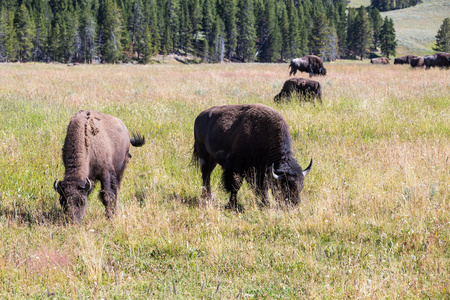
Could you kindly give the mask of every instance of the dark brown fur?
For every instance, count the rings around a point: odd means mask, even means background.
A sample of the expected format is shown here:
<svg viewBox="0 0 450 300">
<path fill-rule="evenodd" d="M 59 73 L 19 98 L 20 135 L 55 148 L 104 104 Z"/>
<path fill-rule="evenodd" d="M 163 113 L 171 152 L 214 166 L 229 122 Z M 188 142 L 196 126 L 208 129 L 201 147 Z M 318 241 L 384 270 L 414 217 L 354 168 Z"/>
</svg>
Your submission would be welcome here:
<svg viewBox="0 0 450 300">
<path fill-rule="evenodd" d="M 388 64 L 390 63 L 388 58 L 386 57 L 377 57 L 379 58 L 374 58 L 369 61 L 373 64 Z"/>
<path fill-rule="evenodd" d="M 424 58 L 425 57 L 422 56 L 418 57 L 414 59 L 412 59 L 410 64 L 412 68 L 423 68 L 424 66 Z"/>
<path fill-rule="evenodd" d="M 298 93 L 300 99 L 305 99 L 309 97 L 313 99 L 317 98 L 321 104 L 323 99 L 321 98 L 322 92 L 320 82 L 304 78 L 292 78 L 287 80 L 286 80 L 279 94 L 274 97 L 274 102 L 280 102 L 283 98 L 287 98 L 294 93 Z"/>
<path fill-rule="evenodd" d="M 424 58 L 424 64 L 427 70 L 431 67 L 447 68 L 450 67 L 450 53 L 440 52 L 435 54 L 426 56 Z"/>
<path fill-rule="evenodd" d="M 314 75 L 326 75 L 326 69 L 324 68 L 322 59 L 320 57 L 313 55 L 308 55 L 300 58 L 292 59 L 289 66 L 290 70 L 290 76 L 295 75 L 297 71 L 309 73 L 311 78 Z"/>
<path fill-rule="evenodd" d="M 417 58 L 417 56 L 411 55 L 408 55 L 400 57 L 394 59 L 394 64 L 410 64 L 412 60 L 413 59 Z"/>
<path fill-rule="evenodd" d="M 264 105 L 255 104 L 215 106 L 199 114 L 195 121 L 194 130 L 195 141 L 193 155 L 193 161 L 199 164 L 202 172 L 203 185 L 202 198 L 211 199 L 210 175 L 218 163 L 224 168 L 222 177 L 225 189 L 230 193 L 230 201 L 227 207 L 233 209 L 238 210 L 237 194 L 244 178 L 254 186 L 258 196 L 262 197 L 263 203 L 268 205 L 268 189 L 271 182 L 282 195 L 282 199 L 288 198 L 296 205 L 300 200 L 300 192 L 303 188 L 304 177 L 309 173 L 312 162 L 308 168 L 304 170 L 299 166 L 293 155 L 291 137 L 287 123 L 279 113 Z"/>
<path fill-rule="evenodd" d="M 67 133 L 62 151 L 62 156 L 65 169 L 64 180 L 54 184 L 54 188 L 61 195 L 60 203 L 74 221 L 80 222 L 85 213 L 88 195 L 92 192 L 96 181 L 101 181 L 100 198 L 106 209 L 107 216 L 111 217 L 115 211 L 119 192 L 124 172 L 130 157 L 129 150 L 131 144 L 137 147 L 144 145 L 145 138 L 134 134 L 132 139 L 124 123 L 115 117 L 94 111 L 80 111 L 72 117 L 67 129 Z"/>
</svg>

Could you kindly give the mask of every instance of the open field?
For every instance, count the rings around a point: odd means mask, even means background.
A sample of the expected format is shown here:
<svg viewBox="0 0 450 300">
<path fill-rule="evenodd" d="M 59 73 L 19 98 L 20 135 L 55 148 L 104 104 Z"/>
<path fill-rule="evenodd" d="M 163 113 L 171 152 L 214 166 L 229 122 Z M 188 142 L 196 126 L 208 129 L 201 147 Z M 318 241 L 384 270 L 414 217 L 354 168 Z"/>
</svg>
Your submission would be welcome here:
<svg viewBox="0 0 450 300">
<path fill-rule="evenodd" d="M 366 298 L 387 299 L 410 298 L 450 298 L 450 70 L 425 70 L 396 65 L 372 65 L 366 62 L 339 62 L 326 65 L 329 76 L 314 78 L 322 83 L 324 102 L 321 106 L 297 102 L 275 105 L 272 100 L 288 77 L 287 64 L 159 65 L 135 66 L 109 65 L 81 65 L 1 64 L 0 80 L 0 298 L 21 299 L 54 297 L 60 299 L 146 299 L 250 298 L 319 299 Z M 245 184 L 237 196 L 247 212 L 238 214 L 223 209 L 229 199 L 220 186 L 220 166 L 213 173 L 212 187 L 218 206 L 199 206 L 201 174 L 190 162 L 193 139 L 193 122 L 199 112 L 214 105 L 257 102 L 271 106 L 282 113 L 290 126 L 298 162 L 304 168 L 312 157 L 315 163 L 305 182 L 301 205 L 291 209 L 279 209 L 272 200 L 271 208 L 260 208 L 251 189 Z M 121 118 L 129 129 L 146 135 L 147 145 L 131 149 L 132 158 L 125 175 L 119 201 L 119 212 L 111 222 L 105 218 L 103 206 L 97 198 L 98 189 L 91 195 L 85 218 L 80 226 L 65 223 L 53 185 L 55 178 L 63 179 L 61 150 L 68 121 L 80 109 L 98 110 Z"/>
</svg>

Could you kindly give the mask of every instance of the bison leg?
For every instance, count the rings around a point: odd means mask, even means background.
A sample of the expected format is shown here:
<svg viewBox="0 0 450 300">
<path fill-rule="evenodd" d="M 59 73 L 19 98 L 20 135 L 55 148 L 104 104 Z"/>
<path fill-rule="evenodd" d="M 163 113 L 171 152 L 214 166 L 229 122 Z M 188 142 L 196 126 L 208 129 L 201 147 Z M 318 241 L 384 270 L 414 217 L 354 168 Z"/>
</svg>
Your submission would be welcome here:
<svg viewBox="0 0 450 300">
<path fill-rule="evenodd" d="M 229 194 L 230 192 L 230 198 L 229 202 L 226 206 L 227 209 L 231 209 L 237 211 L 239 211 L 243 209 L 239 207 L 238 208 L 237 197 L 237 193 L 242 185 L 242 181 L 243 175 L 241 174 L 236 173 L 228 169 L 224 169 L 223 176 L 223 181 L 225 189 Z"/>
<path fill-rule="evenodd" d="M 213 200 L 212 198 L 210 181 L 212 172 L 216 166 L 218 164 L 210 157 L 209 156 L 207 160 L 203 160 L 201 164 L 202 180 L 202 193 L 201 197 L 206 200 Z"/>
<path fill-rule="evenodd" d="M 262 204 L 265 206 L 269 206 L 268 195 L 268 185 L 265 172 L 258 171 L 256 175 L 256 193 L 258 197 L 262 199 Z"/>
<path fill-rule="evenodd" d="M 105 207 L 107 217 L 110 218 L 114 215 L 116 208 L 117 204 L 118 186 L 118 182 L 116 177 L 110 173 L 101 179 L 101 187 L 100 196 L 101 200 Z"/>
</svg>

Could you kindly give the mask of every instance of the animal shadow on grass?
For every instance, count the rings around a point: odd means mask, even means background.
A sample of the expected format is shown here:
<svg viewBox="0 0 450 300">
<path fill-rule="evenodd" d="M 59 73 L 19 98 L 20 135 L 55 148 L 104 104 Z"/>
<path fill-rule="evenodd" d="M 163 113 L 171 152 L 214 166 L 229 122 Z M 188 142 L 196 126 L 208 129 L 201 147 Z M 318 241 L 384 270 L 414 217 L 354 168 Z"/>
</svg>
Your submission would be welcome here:
<svg viewBox="0 0 450 300">
<path fill-rule="evenodd" d="M 53 205 L 46 210 L 33 210 L 28 207 L 21 207 L 21 206 L 10 208 L 0 208 L 0 218 L 4 218 L 10 222 L 16 222 L 20 224 L 35 225 L 47 224 L 62 225 L 66 225 L 69 221 L 68 217 L 58 205 Z"/>
</svg>

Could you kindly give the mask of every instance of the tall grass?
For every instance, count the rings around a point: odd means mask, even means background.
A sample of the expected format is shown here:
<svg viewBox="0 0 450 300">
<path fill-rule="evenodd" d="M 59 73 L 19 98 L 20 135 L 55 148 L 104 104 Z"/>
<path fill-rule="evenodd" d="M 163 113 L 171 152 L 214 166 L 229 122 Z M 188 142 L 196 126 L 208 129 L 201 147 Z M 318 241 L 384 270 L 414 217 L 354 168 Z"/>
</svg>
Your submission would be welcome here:
<svg viewBox="0 0 450 300">
<path fill-rule="evenodd" d="M 173 299 L 222 298 L 449 298 L 450 183 L 450 79 L 447 70 L 414 70 L 407 66 L 375 66 L 365 63 L 340 62 L 327 65 L 329 76 L 316 78 L 322 84 L 324 105 L 297 102 L 275 105 L 273 99 L 289 75 L 286 64 L 164 65 L 132 66 L 99 65 L 67 67 L 63 65 L 2 64 L 0 85 L 0 298 L 41 298 L 54 295 L 59 298 L 169 298 Z M 218 206 L 200 206 L 201 174 L 190 162 L 193 139 L 193 122 L 199 112 L 213 105 L 257 102 L 271 106 L 282 113 L 290 126 L 297 160 L 304 168 L 312 157 L 315 163 L 305 182 L 301 205 L 291 209 L 278 208 L 272 200 L 272 207 L 260 209 L 251 189 L 246 185 L 239 191 L 238 200 L 247 210 L 239 215 L 223 209 L 229 198 L 220 187 L 220 166 L 213 172 L 212 187 Z M 119 211 L 112 221 L 105 219 L 103 206 L 97 198 L 98 188 L 91 196 L 82 226 L 65 223 L 52 183 L 64 175 L 61 150 L 68 121 L 80 108 L 98 110 L 121 118 L 129 129 L 146 135 L 147 145 L 131 149 L 132 158 L 125 175 L 119 199 Z"/>
</svg>

